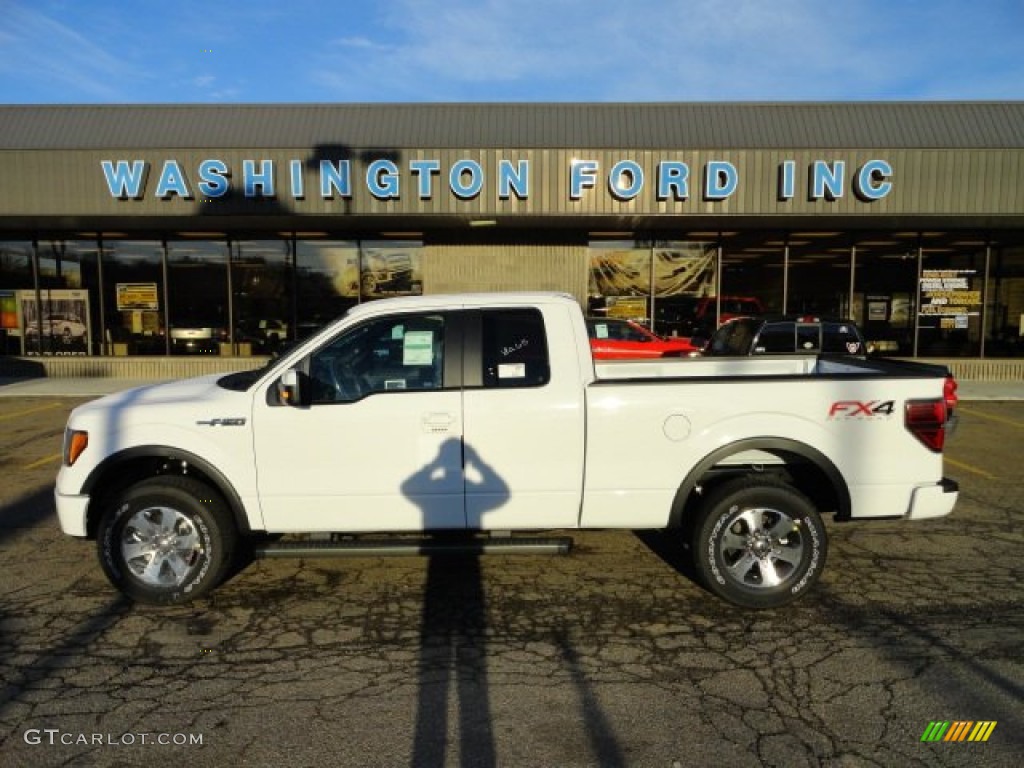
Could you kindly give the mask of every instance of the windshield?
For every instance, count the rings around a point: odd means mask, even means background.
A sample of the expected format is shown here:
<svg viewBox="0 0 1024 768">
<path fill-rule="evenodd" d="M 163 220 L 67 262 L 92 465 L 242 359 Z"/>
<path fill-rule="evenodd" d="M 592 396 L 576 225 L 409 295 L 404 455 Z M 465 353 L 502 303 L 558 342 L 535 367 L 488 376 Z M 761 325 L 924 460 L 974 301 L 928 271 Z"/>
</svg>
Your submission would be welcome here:
<svg viewBox="0 0 1024 768">
<path fill-rule="evenodd" d="M 640 342 L 649 342 L 653 337 L 640 328 L 624 321 L 605 319 L 597 320 L 588 320 L 587 325 L 589 334 L 592 339 L 603 340 Z"/>
</svg>

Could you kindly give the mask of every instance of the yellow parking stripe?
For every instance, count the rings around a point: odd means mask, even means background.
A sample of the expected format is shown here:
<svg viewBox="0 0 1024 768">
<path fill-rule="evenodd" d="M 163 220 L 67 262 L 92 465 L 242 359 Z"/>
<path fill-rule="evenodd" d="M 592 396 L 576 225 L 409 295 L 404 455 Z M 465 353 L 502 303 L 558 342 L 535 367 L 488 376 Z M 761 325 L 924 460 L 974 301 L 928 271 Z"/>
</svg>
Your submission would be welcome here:
<svg viewBox="0 0 1024 768">
<path fill-rule="evenodd" d="M 6 414 L 0 415 L 0 421 L 7 420 L 24 416 L 42 411 L 54 409 L 62 406 L 61 402 L 55 402 L 33 408 Z"/>
<path fill-rule="evenodd" d="M 52 455 L 48 456 L 26 465 L 22 468 L 27 469 L 33 469 L 61 459 L 63 454 L 57 453 Z"/>
<path fill-rule="evenodd" d="M 985 419 L 1020 428 L 1024 428 L 1024 422 L 1020 422 L 1002 417 L 990 415 L 974 409 L 960 406 L 958 406 L 957 410 Z"/>
<path fill-rule="evenodd" d="M 994 480 L 998 478 L 984 470 L 977 468 L 965 463 L 956 461 L 945 455 L 944 461 L 954 466 L 964 470 L 970 472 L 980 475 L 987 479 Z"/>
</svg>

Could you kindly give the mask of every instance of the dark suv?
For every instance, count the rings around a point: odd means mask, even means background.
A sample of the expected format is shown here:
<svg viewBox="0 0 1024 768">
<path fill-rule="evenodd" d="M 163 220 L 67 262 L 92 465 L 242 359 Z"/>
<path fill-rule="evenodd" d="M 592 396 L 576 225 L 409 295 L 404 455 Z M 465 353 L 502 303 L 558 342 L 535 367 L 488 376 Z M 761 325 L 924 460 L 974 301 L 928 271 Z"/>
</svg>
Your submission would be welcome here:
<svg viewBox="0 0 1024 768">
<path fill-rule="evenodd" d="M 835 319 L 825 319 L 813 316 L 794 316 L 790 317 L 736 317 L 722 324 L 712 335 L 703 350 L 703 355 L 720 356 L 737 356 L 787 354 L 866 355 L 869 349 L 857 325 L 851 321 Z"/>
</svg>

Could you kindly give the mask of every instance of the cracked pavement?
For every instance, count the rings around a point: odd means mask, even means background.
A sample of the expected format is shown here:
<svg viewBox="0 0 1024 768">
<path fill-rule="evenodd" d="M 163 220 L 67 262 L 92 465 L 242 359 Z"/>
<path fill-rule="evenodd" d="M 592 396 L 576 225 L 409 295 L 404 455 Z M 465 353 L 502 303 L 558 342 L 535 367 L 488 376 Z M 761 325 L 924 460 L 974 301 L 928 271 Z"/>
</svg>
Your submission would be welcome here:
<svg viewBox="0 0 1024 768">
<path fill-rule="evenodd" d="M 830 552 L 821 583 L 795 606 L 759 614 L 731 608 L 690 580 L 683 553 L 670 533 L 576 532 L 572 555 L 255 561 L 203 600 L 172 609 L 134 606 L 111 589 L 101 573 L 93 544 L 60 534 L 51 497 L 64 419 L 75 399 L 0 399 L 0 754 L 7 765 L 79 765 L 610 766 L 1017 766 L 1024 751 L 1024 617 L 1021 604 L 1024 491 L 1018 458 L 1024 445 L 1024 403 L 970 403 L 947 449 L 947 473 L 961 482 L 961 499 L 952 516 L 937 521 L 829 524 Z M 921 735 L 932 720 L 998 721 L 987 743 L 921 743 Z M 200 735 L 203 744 L 141 744 L 140 735 Z"/>
</svg>

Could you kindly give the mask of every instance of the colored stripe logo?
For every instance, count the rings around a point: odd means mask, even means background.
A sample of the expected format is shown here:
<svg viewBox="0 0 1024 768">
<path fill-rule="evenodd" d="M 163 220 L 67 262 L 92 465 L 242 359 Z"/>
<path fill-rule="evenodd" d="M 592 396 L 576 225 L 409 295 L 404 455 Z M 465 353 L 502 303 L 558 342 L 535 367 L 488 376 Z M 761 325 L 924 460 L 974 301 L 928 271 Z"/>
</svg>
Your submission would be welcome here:
<svg viewBox="0 0 1024 768">
<path fill-rule="evenodd" d="M 997 724 L 997 721 L 931 721 L 920 738 L 922 742 L 965 742 L 987 742 Z"/>
</svg>

